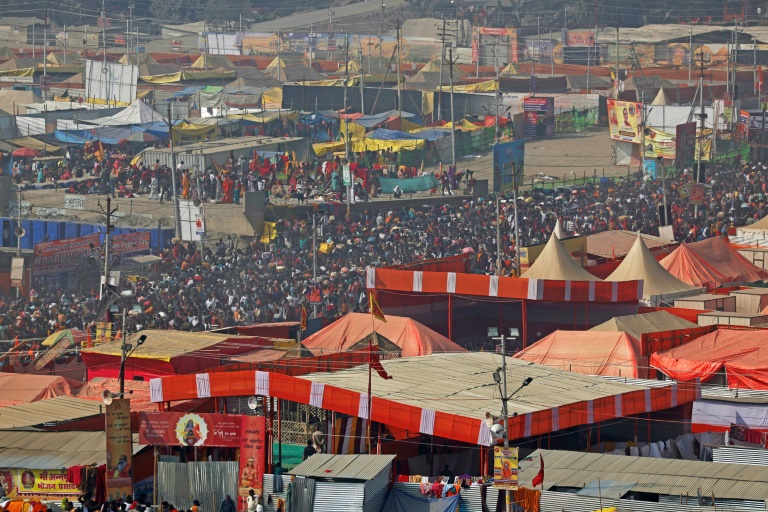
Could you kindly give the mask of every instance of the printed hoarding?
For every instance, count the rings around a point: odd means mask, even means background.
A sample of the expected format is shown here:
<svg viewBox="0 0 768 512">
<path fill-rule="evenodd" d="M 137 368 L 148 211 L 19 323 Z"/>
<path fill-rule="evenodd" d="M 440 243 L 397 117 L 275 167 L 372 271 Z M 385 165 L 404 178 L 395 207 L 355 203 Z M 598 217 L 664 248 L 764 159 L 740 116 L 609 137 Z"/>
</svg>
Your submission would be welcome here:
<svg viewBox="0 0 768 512">
<path fill-rule="evenodd" d="M 106 478 L 107 496 L 109 500 L 124 498 L 132 493 L 132 437 L 130 413 L 130 399 L 115 399 L 112 403 L 106 406 L 106 451 L 107 459 Z"/>
<path fill-rule="evenodd" d="M 498 446 L 494 448 L 494 488 L 500 490 L 516 491 L 518 488 L 518 448 L 506 448 Z"/>
<path fill-rule="evenodd" d="M 642 112 L 642 105 L 638 102 L 630 102 L 614 100 L 607 99 L 610 137 L 613 140 L 636 143 L 642 143 L 642 134 L 640 131 Z"/>
<path fill-rule="evenodd" d="M 263 492 L 263 476 L 266 463 L 266 448 L 267 444 L 266 429 L 266 420 L 264 416 L 241 416 L 240 473 L 238 480 L 238 496 L 243 501 L 248 495 L 252 488 L 257 496 L 261 496 Z"/>
<path fill-rule="evenodd" d="M 75 270 L 79 267 L 84 267 L 91 261 L 97 271 L 100 267 L 101 248 L 99 232 L 90 235 L 83 237 L 39 243 L 35 245 L 32 266 L 33 286 L 40 287 L 46 286 L 58 289 L 71 289 L 77 287 L 79 278 Z"/>
<path fill-rule="evenodd" d="M 183 446 L 240 447 L 241 416 L 225 414 L 154 412 L 140 414 L 139 440 L 141 444 L 150 445 Z"/>
</svg>

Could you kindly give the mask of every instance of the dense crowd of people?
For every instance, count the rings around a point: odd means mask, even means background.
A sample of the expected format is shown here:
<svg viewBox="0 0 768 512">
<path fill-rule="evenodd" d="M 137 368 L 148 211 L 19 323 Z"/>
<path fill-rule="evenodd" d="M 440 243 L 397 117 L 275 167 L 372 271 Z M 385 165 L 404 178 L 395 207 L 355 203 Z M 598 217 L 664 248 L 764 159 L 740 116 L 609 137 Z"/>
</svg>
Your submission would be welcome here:
<svg viewBox="0 0 768 512">
<path fill-rule="evenodd" d="M 178 241 L 161 252 L 156 276 L 125 285 L 133 288 L 134 298 L 122 298 L 119 307 L 141 306 L 128 317 L 128 331 L 150 328 L 202 331 L 213 327 L 301 319 L 302 305 L 326 318 L 367 309 L 363 270 L 368 266 L 384 266 L 470 253 L 472 273 L 496 273 L 496 204 L 492 198 L 468 198 L 459 204 L 380 210 L 372 202 L 369 209 L 346 216 L 346 206 L 340 203 L 327 204 L 317 213 L 317 278 L 313 280 L 312 217 L 288 216 L 277 221 L 274 239 L 246 242 L 228 237 L 200 249 L 199 245 Z M 639 174 L 618 179 L 602 179 L 580 186 L 524 190 L 518 200 L 519 233 L 521 246 L 547 242 L 559 218 L 566 233 L 587 235 L 614 228 L 658 235 L 659 221 L 658 206 L 664 202 L 660 181 Z M 762 164 L 741 165 L 738 161 L 709 168 L 705 201 L 697 210 L 679 192 L 692 177 L 689 170 L 667 180 L 667 199 L 676 240 L 691 242 L 714 236 L 726 236 L 730 227 L 747 224 L 765 215 L 768 177 Z M 99 301 L 96 287 L 74 292 L 34 288 L 22 297 L 7 296 L 0 301 L 0 340 L 42 338 L 61 328 L 92 328 Z M 509 195 L 500 200 L 502 275 L 515 275 L 514 210 Z"/>
</svg>

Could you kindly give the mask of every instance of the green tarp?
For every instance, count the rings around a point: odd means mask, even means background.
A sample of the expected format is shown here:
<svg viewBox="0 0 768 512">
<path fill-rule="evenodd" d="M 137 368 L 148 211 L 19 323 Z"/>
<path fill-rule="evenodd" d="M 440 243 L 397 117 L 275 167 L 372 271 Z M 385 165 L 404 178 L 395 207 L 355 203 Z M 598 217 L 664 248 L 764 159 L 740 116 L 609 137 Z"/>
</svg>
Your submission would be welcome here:
<svg viewBox="0 0 768 512">
<path fill-rule="evenodd" d="M 429 190 L 438 187 L 439 183 L 433 174 L 428 175 L 415 178 L 406 178 L 402 179 L 394 178 L 380 178 L 382 193 L 387 194 L 391 194 L 393 191 L 395 186 L 399 185 L 400 189 L 405 193 L 410 193 Z"/>
</svg>

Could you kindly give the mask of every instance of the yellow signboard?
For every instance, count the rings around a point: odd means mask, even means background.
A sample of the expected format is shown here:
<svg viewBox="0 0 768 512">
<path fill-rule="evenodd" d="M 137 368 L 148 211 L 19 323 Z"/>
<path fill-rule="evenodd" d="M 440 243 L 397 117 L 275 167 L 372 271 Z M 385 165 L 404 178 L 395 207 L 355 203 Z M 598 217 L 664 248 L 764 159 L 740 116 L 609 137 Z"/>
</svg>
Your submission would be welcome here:
<svg viewBox="0 0 768 512">
<path fill-rule="evenodd" d="M 81 492 L 77 485 L 67 482 L 66 476 L 66 471 L 58 469 L 54 470 L 44 470 L 30 469 L 10 468 L 8 469 L 0 469 L 0 487 L 9 495 L 13 490 L 20 494 L 49 495 L 79 495 Z"/>
<path fill-rule="evenodd" d="M 634 102 L 619 101 L 608 99 L 607 103 L 609 122 L 610 139 L 641 144 L 642 134 L 640 130 L 642 114 L 642 103 Z"/>
<path fill-rule="evenodd" d="M 498 490 L 505 490 L 516 491 L 518 488 L 518 448 L 506 448 L 505 447 L 494 447 L 494 488 Z"/>
</svg>

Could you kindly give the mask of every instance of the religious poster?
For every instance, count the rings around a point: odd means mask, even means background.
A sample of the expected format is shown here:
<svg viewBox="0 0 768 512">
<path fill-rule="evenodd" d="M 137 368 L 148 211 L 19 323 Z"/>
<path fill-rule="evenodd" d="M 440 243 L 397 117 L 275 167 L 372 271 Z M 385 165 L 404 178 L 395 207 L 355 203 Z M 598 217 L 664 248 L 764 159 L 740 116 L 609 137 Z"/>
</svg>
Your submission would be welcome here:
<svg viewBox="0 0 768 512">
<path fill-rule="evenodd" d="M 610 139 L 640 144 L 642 140 L 642 133 L 640 132 L 642 113 L 642 103 L 634 102 L 619 101 L 611 99 L 607 100 L 609 123 Z"/>
<path fill-rule="evenodd" d="M 139 443 L 146 445 L 183 446 L 240 447 L 241 416 L 228 414 L 155 412 L 140 414 Z"/>
<path fill-rule="evenodd" d="M 498 446 L 494 448 L 494 488 L 501 490 L 507 490 L 516 491 L 518 488 L 518 448 L 506 448 Z"/>
<path fill-rule="evenodd" d="M 66 471 L 59 469 L 53 470 L 19 469 L 6 470 L 0 469 L 0 485 L 8 492 L 15 487 L 17 492 L 21 494 L 43 495 L 47 494 L 66 495 L 72 495 L 79 496 L 81 492 L 77 485 L 68 482 Z"/>
<path fill-rule="evenodd" d="M 115 399 L 112 403 L 106 406 L 106 448 L 107 462 L 106 476 L 107 496 L 109 500 L 123 498 L 132 493 L 132 436 L 130 414 L 130 399 Z"/>
<path fill-rule="evenodd" d="M 257 496 L 261 496 L 263 492 L 263 476 L 266 465 L 267 446 L 266 425 L 266 420 L 264 416 L 242 416 L 240 454 L 240 474 L 238 480 L 238 495 L 242 503 L 252 488 Z"/>
</svg>

